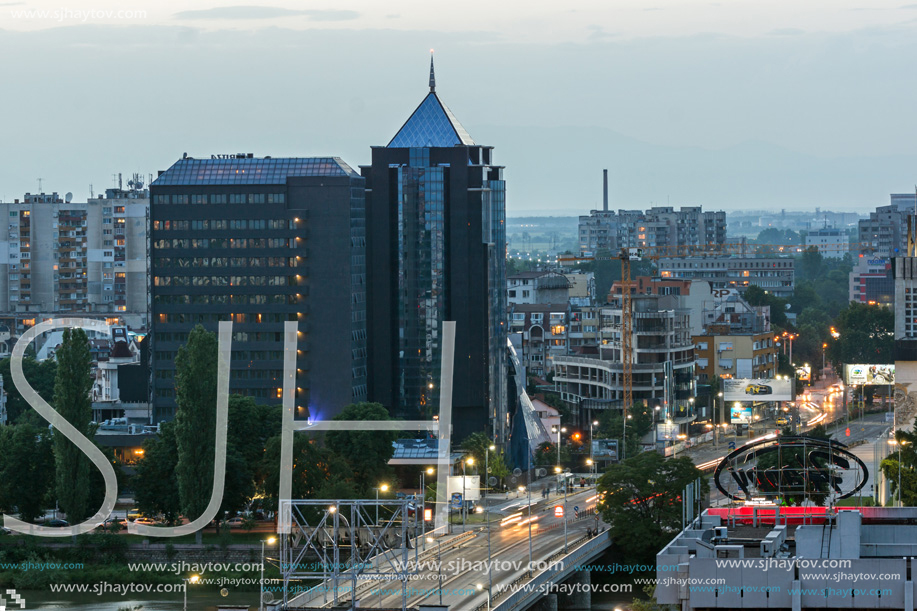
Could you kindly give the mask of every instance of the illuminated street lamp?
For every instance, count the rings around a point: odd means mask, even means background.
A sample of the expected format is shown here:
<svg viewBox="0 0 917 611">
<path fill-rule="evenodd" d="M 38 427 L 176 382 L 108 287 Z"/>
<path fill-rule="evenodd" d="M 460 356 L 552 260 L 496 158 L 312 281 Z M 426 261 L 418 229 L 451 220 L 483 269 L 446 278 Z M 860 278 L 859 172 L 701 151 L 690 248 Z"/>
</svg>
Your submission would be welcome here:
<svg viewBox="0 0 917 611">
<path fill-rule="evenodd" d="M 259 607 L 260 611 L 264 611 L 264 574 L 265 552 L 265 544 L 272 545 L 276 542 L 276 538 L 272 536 L 265 540 L 261 540 L 261 570 L 260 593 Z M 334 510 L 334 507 L 330 508 Z"/>
<path fill-rule="evenodd" d="M 386 484 L 382 484 L 378 487 L 373 488 L 376 492 L 376 511 L 375 522 L 378 526 L 379 520 L 379 507 L 378 503 L 379 499 L 379 494 L 380 490 L 383 492 L 387 492 L 390 487 Z"/>
<path fill-rule="evenodd" d="M 183 610 L 187 611 L 187 589 L 189 584 L 196 584 L 200 579 L 200 575 L 195 574 L 188 578 L 182 578 L 185 583 L 184 589 L 183 606 Z"/>
</svg>

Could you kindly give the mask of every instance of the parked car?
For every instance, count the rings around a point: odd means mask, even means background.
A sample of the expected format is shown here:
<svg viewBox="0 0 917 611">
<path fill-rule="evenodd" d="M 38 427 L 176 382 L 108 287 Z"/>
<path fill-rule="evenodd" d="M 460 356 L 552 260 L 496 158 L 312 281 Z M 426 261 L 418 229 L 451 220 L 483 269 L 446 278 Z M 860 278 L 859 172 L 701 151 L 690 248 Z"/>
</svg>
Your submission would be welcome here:
<svg viewBox="0 0 917 611">
<path fill-rule="evenodd" d="M 783 416 L 776 418 L 776 424 L 779 426 L 784 426 L 789 424 L 789 422 L 787 418 Z"/>
<path fill-rule="evenodd" d="M 111 528 L 114 524 L 118 524 L 122 527 L 126 527 L 128 522 L 119 518 L 112 517 L 105 520 L 102 525 L 105 529 Z"/>
<path fill-rule="evenodd" d="M 151 518 L 145 517 L 139 517 L 134 520 L 134 524 L 145 525 L 156 525 L 157 521 Z"/>
<path fill-rule="evenodd" d="M 45 523 L 44 526 L 55 527 L 66 527 L 70 525 L 67 521 L 60 519 L 52 519 Z"/>
<path fill-rule="evenodd" d="M 242 527 L 243 523 L 245 520 L 243 517 L 237 516 L 230 519 L 226 522 L 230 528 L 237 528 Z"/>
<path fill-rule="evenodd" d="M 142 512 L 137 507 L 128 511 L 127 516 L 127 521 L 133 521 L 143 516 Z"/>
</svg>

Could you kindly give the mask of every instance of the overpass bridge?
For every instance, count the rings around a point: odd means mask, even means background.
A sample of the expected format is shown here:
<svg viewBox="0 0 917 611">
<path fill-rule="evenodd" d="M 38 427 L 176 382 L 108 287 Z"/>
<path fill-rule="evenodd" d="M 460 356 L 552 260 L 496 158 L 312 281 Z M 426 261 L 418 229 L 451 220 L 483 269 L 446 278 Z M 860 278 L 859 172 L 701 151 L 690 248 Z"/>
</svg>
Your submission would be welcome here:
<svg viewBox="0 0 917 611">
<path fill-rule="evenodd" d="M 542 605 L 555 610 L 557 595 L 549 590 L 562 583 L 589 583 L 589 571 L 581 568 L 602 556 L 611 544 L 607 529 L 595 513 L 596 491 L 593 487 L 573 490 L 567 496 L 565 517 L 555 516 L 555 506 L 564 504 L 563 495 L 542 499 L 540 494 L 508 499 L 495 508 L 490 523 L 463 528 L 457 524 L 452 535 L 424 537 L 410 531 L 395 512 L 393 526 L 386 531 L 390 542 L 393 527 L 405 530 L 404 545 L 385 545 L 376 553 L 361 556 L 356 550 L 349 568 L 316 580 L 304 588 L 305 582 L 286 581 L 286 592 L 281 587 L 269 587 L 264 600 L 274 599 L 265 607 L 271 611 L 291 611 L 310 609 L 399 609 L 520 611 Z M 289 545 L 281 549 L 281 562 L 302 562 L 309 535 L 301 533 L 297 540 L 295 524 Z M 325 540 L 323 546 L 313 546 L 319 562 L 340 563 L 350 542 L 343 529 L 337 534 L 342 552 L 336 557 L 327 548 L 334 542 Z M 575 595 L 577 608 L 589 608 L 589 594 L 579 586 Z M 346 517 L 347 509 L 342 507 L 339 512 Z"/>
</svg>

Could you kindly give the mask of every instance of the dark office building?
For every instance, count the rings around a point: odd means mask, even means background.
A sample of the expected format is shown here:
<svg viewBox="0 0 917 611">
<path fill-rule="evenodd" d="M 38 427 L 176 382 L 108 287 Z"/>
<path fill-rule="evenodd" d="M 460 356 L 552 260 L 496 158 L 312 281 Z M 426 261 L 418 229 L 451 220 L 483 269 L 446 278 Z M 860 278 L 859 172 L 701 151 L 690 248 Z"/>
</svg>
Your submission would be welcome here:
<svg viewBox="0 0 917 611">
<path fill-rule="evenodd" d="M 505 190 L 501 167 L 492 164 L 492 147 L 477 145 L 436 95 L 431 63 L 430 92 L 387 146 L 372 148 L 372 165 L 360 169 L 367 182 L 367 232 L 369 296 L 370 398 L 393 408 L 396 416 L 429 418 L 438 411 L 441 355 L 441 322 L 456 321 L 456 341 L 453 402 L 454 437 L 459 440 L 473 432 L 491 429 L 498 441 L 504 441 L 506 428 Z"/>
<path fill-rule="evenodd" d="M 249 154 L 207 159 L 181 158 L 151 184 L 151 322 L 154 402 L 159 420 L 174 417 L 174 359 L 190 330 L 199 323 L 216 332 L 220 320 L 234 321 L 230 392 L 251 396 L 263 403 L 281 403 L 284 321 L 298 321 L 296 417 L 330 418 L 348 403 L 366 400 L 365 180 L 339 158 L 254 158 Z"/>
</svg>

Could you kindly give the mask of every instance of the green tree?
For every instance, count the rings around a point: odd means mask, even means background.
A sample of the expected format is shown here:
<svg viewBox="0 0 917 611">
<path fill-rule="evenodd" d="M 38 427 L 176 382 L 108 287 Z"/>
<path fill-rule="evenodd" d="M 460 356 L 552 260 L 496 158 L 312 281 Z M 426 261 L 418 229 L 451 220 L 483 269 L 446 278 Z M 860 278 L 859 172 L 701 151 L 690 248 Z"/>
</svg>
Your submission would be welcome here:
<svg viewBox="0 0 917 611">
<path fill-rule="evenodd" d="M 55 410 L 81 434 L 90 439 L 91 403 L 89 394 L 92 386 L 91 369 L 91 359 L 87 334 L 80 328 L 64 329 L 62 344 L 56 351 L 57 369 L 54 396 Z M 87 455 L 61 433 L 53 435 L 56 479 L 56 492 L 60 507 L 66 514 L 69 522 L 78 523 L 90 515 L 89 500 L 90 461 Z"/>
<path fill-rule="evenodd" d="M 757 286 L 749 286 L 745 291 L 743 295 L 744 299 L 752 306 L 770 306 L 771 317 L 771 321 L 775 326 L 785 327 L 787 323 L 786 310 L 786 300 L 779 298 Z"/>
<path fill-rule="evenodd" d="M 350 464 L 356 484 L 365 491 L 392 477 L 392 472 L 388 463 L 394 453 L 393 443 L 397 437 L 396 431 L 329 431 L 325 437 L 325 445 L 346 460 Z M 333 420 L 352 420 L 382 421 L 391 419 L 385 407 L 378 403 L 363 402 L 347 405 Z"/>
<path fill-rule="evenodd" d="M 906 431 L 900 429 L 895 432 L 896 445 L 893 450 L 882 462 L 880 466 L 886 478 L 890 483 L 891 489 L 894 496 L 902 500 L 904 506 L 917 506 L 917 444 L 917 432 L 911 431 Z M 899 470 L 900 474 L 901 490 L 898 490 Z"/>
<path fill-rule="evenodd" d="M 54 463 L 53 443 L 47 428 L 40 429 L 28 424 L 23 424 L 0 428 L 0 508 L 8 512 L 18 511 L 20 519 L 29 523 L 42 515 L 44 504 L 53 487 Z"/>
<path fill-rule="evenodd" d="M 894 313 L 888 308 L 852 302 L 842 310 L 834 321 L 833 325 L 839 335 L 835 340 L 828 342 L 827 357 L 833 364 L 838 375 L 843 375 L 843 364 L 884 364 L 893 363 L 894 335 Z"/>
<path fill-rule="evenodd" d="M 623 413 L 616 411 L 605 411 L 599 418 L 599 427 L 594 433 L 594 439 L 617 439 L 619 447 L 625 449 L 624 456 L 629 457 L 637 455 L 641 450 L 641 439 L 653 429 L 653 421 L 652 408 L 641 405 L 635 405 L 628 412 L 627 426 L 625 436 Z M 626 449 L 624 442 L 626 436 Z"/>
<path fill-rule="evenodd" d="M 330 449 L 322 446 L 315 440 L 298 433 L 294 436 L 293 449 L 292 496 L 295 499 L 312 498 L 322 498 L 317 492 L 327 484 L 338 482 L 352 483 L 353 474 L 346 460 L 341 456 Z M 276 506 L 279 491 L 280 469 L 281 435 L 268 439 L 259 470 L 263 475 L 263 493 L 270 504 Z M 355 487 L 347 490 L 355 490 Z"/>
<path fill-rule="evenodd" d="M 57 363 L 53 358 L 40 362 L 31 356 L 25 356 L 22 363 L 24 376 L 41 397 L 51 405 L 54 405 L 54 389 L 56 381 Z M 4 388 L 7 394 L 7 403 L 8 423 L 18 422 L 24 414 L 35 414 L 34 425 L 39 426 L 47 424 L 25 401 L 13 383 L 11 372 L 11 358 L 0 359 L 0 374 L 3 378 Z"/>
<path fill-rule="evenodd" d="M 654 452 L 644 452 L 617 464 L 612 464 L 599 479 L 597 488 L 605 496 L 599 505 L 604 521 L 610 525 L 610 536 L 619 550 L 626 550 L 628 557 L 638 562 L 649 562 L 681 527 L 682 513 L 682 503 L 681 496 L 686 486 L 700 479 L 703 497 L 708 492 L 709 486 L 702 473 L 687 456 L 669 460 Z"/>
<path fill-rule="evenodd" d="M 176 470 L 181 511 L 191 521 L 203 514 L 209 502 L 212 490 L 215 454 L 218 342 L 215 334 L 205 330 L 202 325 L 197 325 L 190 333 L 187 343 L 179 349 L 175 362 L 175 380 L 177 411 L 175 419 L 175 431 L 177 454 Z M 201 541 L 201 534 L 198 530 L 197 541 Z"/>
<path fill-rule="evenodd" d="M 806 281 L 811 281 L 820 277 L 826 272 L 823 255 L 818 250 L 816 246 L 810 246 L 797 258 L 795 270 L 797 280 Z"/>
<path fill-rule="evenodd" d="M 151 516 L 161 514 L 166 522 L 170 524 L 177 522 L 181 513 L 181 507 L 176 470 L 178 456 L 174 422 L 168 422 L 161 425 L 159 434 L 143 442 L 143 457 L 136 468 L 136 473 L 132 481 L 137 507 L 146 515 Z"/>
</svg>

